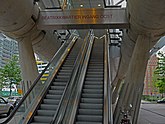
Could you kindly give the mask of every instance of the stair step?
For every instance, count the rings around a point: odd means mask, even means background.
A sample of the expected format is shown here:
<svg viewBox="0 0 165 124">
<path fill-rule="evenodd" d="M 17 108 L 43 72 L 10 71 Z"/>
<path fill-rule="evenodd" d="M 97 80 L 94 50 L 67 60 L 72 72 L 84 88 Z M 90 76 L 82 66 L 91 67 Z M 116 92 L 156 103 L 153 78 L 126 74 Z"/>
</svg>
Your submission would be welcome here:
<svg viewBox="0 0 165 124">
<path fill-rule="evenodd" d="M 103 94 L 93 94 L 83 93 L 82 96 L 84 98 L 103 98 Z"/>
<path fill-rule="evenodd" d="M 63 82 L 67 83 L 68 79 L 62 79 L 58 78 L 54 80 L 56 81 L 54 82 Z"/>
<path fill-rule="evenodd" d="M 53 105 L 45 104 L 41 104 L 40 107 L 40 109 L 47 110 L 56 110 L 58 106 L 59 105 Z"/>
<path fill-rule="evenodd" d="M 61 99 L 62 95 L 57 95 L 47 94 L 46 97 L 46 99 L 49 99 L 60 100 L 60 97 Z"/>
<path fill-rule="evenodd" d="M 66 83 L 62 82 L 53 82 L 53 85 L 58 86 L 66 86 L 67 83 L 65 82 Z"/>
<path fill-rule="evenodd" d="M 37 114 L 41 116 L 54 116 L 54 115 L 56 111 L 48 110 L 44 111 L 46 110 L 37 110 Z"/>
<path fill-rule="evenodd" d="M 103 99 L 97 99 L 91 98 L 93 99 L 89 98 L 81 98 L 81 103 L 89 103 L 93 104 L 91 103 L 96 104 L 102 104 L 103 103 Z"/>
<path fill-rule="evenodd" d="M 70 76 L 68 75 L 57 75 L 57 78 L 59 79 L 63 78 L 61 79 L 69 79 Z"/>
<path fill-rule="evenodd" d="M 88 85 L 103 85 L 103 81 L 85 81 L 85 84 Z"/>
<path fill-rule="evenodd" d="M 81 122 L 77 121 L 76 124 L 104 124 L 100 122 L 87 122 L 85 121 Z"/>
<path fill-rule="evenodd" d="M 52 95 L 62 95 L 63 94 L 63 90 L 49 90 L 48 93 Z"/>
<path fill-rule="evenodd" d="M 84 88 L 87 89 L 102 89 L 103 87 L 103 85 L 84 85 Z"/>
<path fill-rule="evenodd" d="M 94 94 L 102 94 L 103 93 L 103 89 L 97 89 L 99 90 L 91 89 L 83 89 L 84 94 L 85 93 L 87 93 L 91 94 L 89 93 Z"/>
<path fill-rule="evenodd" d="M 85 78 L 85 81 L 103 81 L 103 78 L 95 77 L 89 77 Z"/>
<path fill-rule="evenodd" d="M 78 110 L 79 114 L 84 115 L 102 115 L 103 113 L 103 111 L 101 110 L 87 109 L 80 109 Z"/>
<path fill-rule="evenodd" d="M 51 90 L 64 90 L 65 88 L 65 86 L 51 86 Z"/>
<path fill-rule="evenodd" d="M 103 105 L 102 104 L 98 104 L 92 103 L 94 104 L 84 103 L 80 103 L 80 108 L 83 109 L 102 109 L 103 107 Z"/>
<path fill-rule="evenodd" d="M 50 123 L 52 121 L 53 117 L 47 116 L 34 116 L 34 121 L 37 122 L 41 122 L 44 123 L 42 122 L 46 123 Z"/>
<path fill-rule="evenodd" d="M 49 104 L 58 105 L 60 100 L 48 99 L 44 99 L 43 102 L 45 104 Z"/>
<path fill-rule="evenodd" d="M 78 115 L 77 118 L 78 121 L 85 121 L 89 122 L 87 121 L 92 122 L 102 122 L 103 117 L 102 116 L 94 115 L 95 116 L 89 115 Z"/>
<path fill-rule="evenodd" d="M 89 72 L 94 72 L 92 71 L 99 72 L 103 72 L 103 69 L 96 69 L 98 68 L 94 69 L 95 68 L 91 69 L 88 69 Z"/>
<path fill-rule="evenodd" d="M 88 74 L 87 73 L 86 78 L 103 78 L 105 76 L 102 74 Z"/>
</svg>

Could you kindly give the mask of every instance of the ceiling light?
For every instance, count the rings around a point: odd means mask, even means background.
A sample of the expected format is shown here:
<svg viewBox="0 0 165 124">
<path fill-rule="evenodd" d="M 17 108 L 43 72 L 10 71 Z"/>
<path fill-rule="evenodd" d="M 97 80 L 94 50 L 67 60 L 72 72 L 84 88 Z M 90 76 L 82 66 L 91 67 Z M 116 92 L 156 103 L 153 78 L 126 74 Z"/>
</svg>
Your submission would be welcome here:
<svg viewBox="0 0 165 124">
<path fill-rule="evenodd" d="M 80 7 L 83 7 L 83 4 L 81 4 Z"/>
</svg>

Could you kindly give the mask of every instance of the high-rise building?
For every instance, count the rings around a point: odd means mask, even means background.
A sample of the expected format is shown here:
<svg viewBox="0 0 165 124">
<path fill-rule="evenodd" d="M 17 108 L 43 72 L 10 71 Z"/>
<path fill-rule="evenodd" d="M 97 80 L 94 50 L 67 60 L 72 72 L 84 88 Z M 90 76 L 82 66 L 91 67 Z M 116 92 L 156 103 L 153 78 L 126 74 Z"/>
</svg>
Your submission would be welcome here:
<svg viewBox="0 0 165 124">
<path fill-rule="evenodd" d="M 9 61 L 12 57 L 14 55 L 18 56 L 18 45 L 17 41 L 14 40 L 7 37 L 1 33 L 0 34 L 0 67 L 3 67 L 6 63 L 7 65 L 8 59 Z"/>
<path fill-rule="evenodd" d="M 152 78 L 153 80 L 153 75 L 154 71 L 157 66 L 158 59 L 155 53 L 154 55 L 152 55 L 148 61 L 147 68 L 146 69 L 146 73 L 144 82 L 144 86 L 143 95 L 157 95 L 157 93 L 154 87 L 153 88 Z"/>
<path fill-rule="evenodd" d="M 40 72 L 41 74 L 43 70 L 44 70 L 48 63 L 47 61 L 43 61 L 35 54 L 36 61 L 39 74 Z M 41 80 L 42 81 L 44 82 L 47 78 L 49 74 L 49 73 L 47 70 L 42 77 Z"/>
</svg>

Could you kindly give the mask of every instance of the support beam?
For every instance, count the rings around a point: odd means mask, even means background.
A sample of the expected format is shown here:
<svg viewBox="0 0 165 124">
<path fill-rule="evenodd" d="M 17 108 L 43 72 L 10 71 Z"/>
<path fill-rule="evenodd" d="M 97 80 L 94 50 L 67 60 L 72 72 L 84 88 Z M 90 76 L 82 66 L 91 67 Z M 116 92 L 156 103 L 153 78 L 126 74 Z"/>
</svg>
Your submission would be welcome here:
<svg viewBox="0 0 165 124">
<path fill-rule="evenodd" d="M 142 89 L 146 68 L 147 62 L 149 57 L 150 43 L 150 36 L 146 35 L 139 35 L 137 39 L 134 51 L 129 65 L 124 84 L 120 93 L 119 99 L 114 113 L 114 122 L 115 124 L 119 124 L 121 120 L 122 116 L 121 111 L 126 111 L 124 112 L 130 111 L 130 115 L 132 118 L 135 112 L 135 108 L 138 109 L 139 109 L 139 104 L 138 106 L 137 103 L 140 104 L 140 102 L 136 101 L 140 98 L 139 97 L 138 95 L 141 95 Z M 130 105 L 132 105 L 132 108 L 130 108 Z M 135 116 L 133 119 L 136 118 Z M 136 115 L 137 117 L 137 114 Z"/>
<path fill-rule="evenodd" d="M 40 11 L 40 13 L 38 23 L 38 29 L 44 30 L 61 29 L 108 29 L 125 28 L 129 28 L 129 24 L 126 17 L 126 9 L 123 8 L 119 9 L 120 8 L 114 9 L 103 9 L 89 8 L 83 9 L 75 9 L 59 11 L 55 10 L 44 10 Z"/>
<path fill-rule="evenodd" d="M 29 89 L 27 88 L 31 85 L 26 84 L 28 81 L 28 83 L 33 82 L 36 78 L 38 74 L 37 66 L 36 63 L 33 50 L 31 40 L 30 42 L 30 37 L 25 37 L 23 40 L 18 42 L 19 50 L 19 55 L 20 59 L 18 60 L 20 60 L 21 70 L 23 81 L 25 82 L 25 90 L 23 91 L 24 93 Z"/>
</svg>

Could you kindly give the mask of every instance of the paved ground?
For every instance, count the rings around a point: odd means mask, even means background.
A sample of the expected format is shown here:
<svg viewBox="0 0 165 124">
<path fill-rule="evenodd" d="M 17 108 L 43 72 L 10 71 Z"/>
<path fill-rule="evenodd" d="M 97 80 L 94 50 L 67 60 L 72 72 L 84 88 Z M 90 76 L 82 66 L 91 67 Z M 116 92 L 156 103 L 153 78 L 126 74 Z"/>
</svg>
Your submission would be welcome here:
<svg viewBox="0 0 165 124">
<path fill-rule="evenodd" d="M 140 111 L 139 115 L 139 119 L 138 124 L 165 124 L 165 104 L 155 104 L 147 102 L 142 102 Z"/>
</svg>

